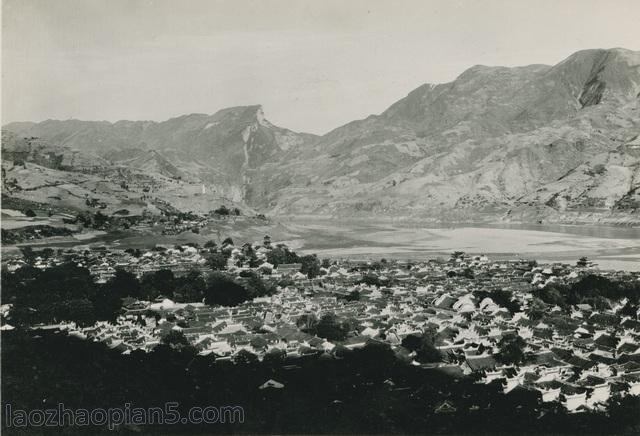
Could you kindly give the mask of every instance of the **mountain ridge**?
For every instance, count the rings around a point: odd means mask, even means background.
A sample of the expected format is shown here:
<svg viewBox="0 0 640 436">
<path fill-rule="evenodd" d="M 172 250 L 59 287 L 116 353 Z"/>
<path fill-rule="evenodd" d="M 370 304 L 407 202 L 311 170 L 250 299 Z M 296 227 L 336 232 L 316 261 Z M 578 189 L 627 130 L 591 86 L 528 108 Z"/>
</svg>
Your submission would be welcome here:
<svg viewBox="0 0 640 436">
<path fill-rule="evenodd" d="M 120 166 L 149 150 L 155 150 L 189 180 L 215 185 L 228 197 L 270 214 L 347 216 L 376 215 L 431 219 L 447 219 L 486 214 L 499 219 L 513 219 L 518 212 L 524 220 L 536 221 L 589 214 L 588 222 L 638 222 L 639 151 L 633 141 L 640 129 L 638 102 L 640 94 L 640 52 L 623 49 L 590 49 L 574 53 L 554 66 L 535 64 L 519 67 L 472 66 L 447 84 L 422 84 L 379 114 L 345 124 L 321 136 L 294 132 L 267 122 L 260 105 L 230 107 L 211 114 L 189 114 L 162 121 L 127 121 L 109 122 L 53 121 L 38 123 L 11 123 L 3 127 L 20 136 L 36 136 L 65 147 L 93 152 Z"/>
</svg>

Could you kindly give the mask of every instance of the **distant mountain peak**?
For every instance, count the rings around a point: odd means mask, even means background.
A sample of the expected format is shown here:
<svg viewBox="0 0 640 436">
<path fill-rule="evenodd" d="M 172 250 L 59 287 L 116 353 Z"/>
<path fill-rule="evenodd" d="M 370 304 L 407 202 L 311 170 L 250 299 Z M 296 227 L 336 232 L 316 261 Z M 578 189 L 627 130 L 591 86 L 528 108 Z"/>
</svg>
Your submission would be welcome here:
<svg viewBox="0 0 640 436">
<path fill-rule="evenodd" d="M 40 137 L 53 145 L 88 151 L 120 163 L 204 183 L 229 197 L 273 213 L 352 215 L 388 214 L 427 217 L 484 212 L 495 215 L 520 208 L 548 215 L 589 213 L 601 217 L 640 209 L 640 153 L 634 141 L 640 128 L 640 52 L 617 48 L 578 51 L 554 66 L 535 64 L 517 67 L 476 65 L 464 71 L 453 81 L 441 84 L 424 83 L 379 114 L 345 124 L 320 137 L 275 126 L 267 120 L 262 105 L 234 106 L 209 114 L 184 115 L 161 122 L 119 122 L 49 121 L 41 123 L 15 123 L 4 126 L 18 137 Z"/>
</svg>

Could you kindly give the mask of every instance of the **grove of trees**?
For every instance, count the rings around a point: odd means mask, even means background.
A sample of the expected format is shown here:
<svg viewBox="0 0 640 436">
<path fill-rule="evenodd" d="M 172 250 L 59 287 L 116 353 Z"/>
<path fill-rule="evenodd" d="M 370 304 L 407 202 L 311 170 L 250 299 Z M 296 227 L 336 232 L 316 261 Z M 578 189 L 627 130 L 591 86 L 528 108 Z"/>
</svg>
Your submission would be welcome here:
<svg viewBox="0 0 640 436">
<path fill-rule="evenodd" d="M 214 272 L 205 277 L 199 270 L 192 270 L 181 276 L 175 276 L 172 271 L 165 269 L 146 273 L 139 279 L 133 274 L 122 269 L 116 269 L 115 274 L 105 283 L 97 283 L 91 275 L 88 269 L 69 262 L 45 269 L 41 269 L 26 265 L 13 272 L 2 269 L 2 280 L 3 304 L 13 304 L 8 320 L 15 325 L 30 325 L 42 323 L 54 323 L 62 321 L 74 321 L 81 325 L 89 325 L 98 320 L 114 320 L 121 311 L 123 300 L 128 298 L 152 301 L 158 298 L 169 298 L 179 302 L 204 302 L 214 305 L 234 306 L 253 298 L 274 293 L 275 287 L 264 282 L 260 276 L 252 272 L 245 273 L 239 278 L 223 272 Z"/>
</svg>

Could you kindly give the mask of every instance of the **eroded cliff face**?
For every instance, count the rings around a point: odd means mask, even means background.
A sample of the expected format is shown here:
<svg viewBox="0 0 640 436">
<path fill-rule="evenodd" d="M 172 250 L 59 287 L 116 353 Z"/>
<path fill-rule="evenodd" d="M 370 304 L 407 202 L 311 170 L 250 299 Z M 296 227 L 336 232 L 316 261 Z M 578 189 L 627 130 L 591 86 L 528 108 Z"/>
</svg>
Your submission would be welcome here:
<svg viewBox="0 0 640 436">
<path fill-rule="evenodd" d="M 251 203 L 252 189 L 252 174 L 264 164 L 270 162 L 278 162 L 286 154 L 315 140 L 315 135 L 297 133 L 273 125 L 266 120 L 261 106 L 256 105 L 223 109 L 212 115 L 196 114 L 187 115 L 160 122 L 139 122 L 121 121 L 116 123 L 77 121 L 47 121 L 40 123 L 14 123 L 4 127 L 17 137 L 35 137 L 61 149 L 93 154 L 102 157 L 103 164 L 129 167 L 134 169 L 143 168 L 151 173 L 188 181 L 205 183 L 217 193 L 234 201 Z"/>
<path fill-rule="evenodd" d="M 224 198 L 244 203 L 264 213 L 295 215 L 319 215 L 452 220 L 497 219 L 533 221 L 558 219 L 591 222 L 638 222 L 638 205 L 640 154 L 639 132 L 640 54 L 626 49 L 579 51 L 555 66 L 535 65 L 514 68 L 473 66 L 450 83 L 420 86 L 380 114 L 346 124 L 320 137 L 291 131 L 270 124 L 260 106 L 232 107 L 211 115 L 191 114 L 161 122 L 116 122 L 48 121 L 41 123 L 17 123 L 4 127 L 22 137 L 37 137 L 67 149 L 97 154 L 113 165 L 146 168 L 148 172 L 204 184 Z"/>
</svg>

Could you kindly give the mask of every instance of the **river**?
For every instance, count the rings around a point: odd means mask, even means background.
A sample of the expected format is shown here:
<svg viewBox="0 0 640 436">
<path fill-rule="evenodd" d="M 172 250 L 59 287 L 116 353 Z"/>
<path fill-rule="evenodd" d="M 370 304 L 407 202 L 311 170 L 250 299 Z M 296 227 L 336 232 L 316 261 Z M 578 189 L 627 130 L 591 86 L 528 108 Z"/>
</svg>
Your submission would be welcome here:
<svg viewBox="0 0 640 436">
<path fill-rule="evenodd" d="M 299 234 L 301 238 L 290 242 L 303 252 L 316 253 L 321 257 L 378 258 L 384 257 L 422 259 L 447 256 L 454 251 L 462 251 L 472 254 L 486 254 L 494 258 L 517 258 L 534 259 L 544 262 L 558 262 L 575 263 L 581 256 L 586 256 L 604 269 L 629 270 L 640 271 L 640 228 L 557 225 L 498 224 L 494 225 L 462 224 L 454 226 L 409 225 L 403 224 L 324 221 L 287 222 L 289 228 Z"/>
</svg>

